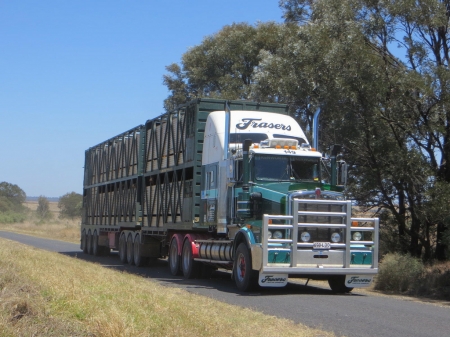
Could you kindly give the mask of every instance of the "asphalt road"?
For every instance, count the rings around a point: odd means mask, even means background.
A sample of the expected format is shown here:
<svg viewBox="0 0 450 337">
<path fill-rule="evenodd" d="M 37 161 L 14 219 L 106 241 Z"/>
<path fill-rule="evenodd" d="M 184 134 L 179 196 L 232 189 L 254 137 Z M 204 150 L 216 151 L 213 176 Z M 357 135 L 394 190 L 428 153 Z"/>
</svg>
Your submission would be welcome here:
<svg viewBox="0 0 450 337">
<path fill-rule="evenodd" d="M 225 302 L 294 321 L 312 327 L 335 332 L 338 336 L 359 337 L 401 337 L 450 336 L 450 306 L 439 306 L 396 297 L 379 296 L 356 292 L 351 294 L 339 295 L 332 294 L 328 287 L 312 286 L 305 286 L 297 282 L 291 282 L 284 288 L 263 289 L 254 293 L 244 293 L 237 291 L 228 273 L 224 271 L 215 272 L 209 280 L 185 280 L 181 277 L 175 277 L 170 274 L 166 260 L 157 260 L 147 267 L 139 268 L 122 264 L 115 253 L 105 257 L 96 257 L 84 254 L 79 250 L 79 245 L 75 244 L 0 231 L 0 237 L 20 242 L 38 248 L 59 253 L 92 262 L 99 263 L 106 268 L 111 268 L 137 274 L 157 281 L 166 286 L 183 288 L 187 291 L 219 300 Z"/>
</svg>

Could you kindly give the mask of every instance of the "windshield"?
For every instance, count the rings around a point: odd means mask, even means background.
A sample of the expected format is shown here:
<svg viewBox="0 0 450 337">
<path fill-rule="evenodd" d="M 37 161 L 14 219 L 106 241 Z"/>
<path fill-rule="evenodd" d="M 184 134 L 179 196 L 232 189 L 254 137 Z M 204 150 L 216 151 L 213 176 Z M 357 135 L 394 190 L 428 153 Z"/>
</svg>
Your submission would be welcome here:
<svg viewBox="0 0 450 337">
<path fill-rule="evenodd" d="M 255 161 L 255 180 L 286 181 L 303 181 L 316 182 L 320 180 L 319 174 L 320 160 L 319 158 L 305 157 L 301 157 L 270 155 L 256 155 L 254 159 Z"/>
</svg>

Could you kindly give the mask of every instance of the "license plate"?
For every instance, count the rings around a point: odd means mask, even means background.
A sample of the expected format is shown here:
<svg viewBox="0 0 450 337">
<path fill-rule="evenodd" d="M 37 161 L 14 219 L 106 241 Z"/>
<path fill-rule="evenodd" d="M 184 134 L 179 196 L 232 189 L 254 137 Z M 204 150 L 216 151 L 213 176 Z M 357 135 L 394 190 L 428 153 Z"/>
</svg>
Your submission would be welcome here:
<svg viewBox="0 0 450 337">
<path fill-rule="evenodd" d="M 329 250 L 331 247 L 330 242 L 314 242 L 313 245 L 313 249 L 324 249 Z"/>
</svg>

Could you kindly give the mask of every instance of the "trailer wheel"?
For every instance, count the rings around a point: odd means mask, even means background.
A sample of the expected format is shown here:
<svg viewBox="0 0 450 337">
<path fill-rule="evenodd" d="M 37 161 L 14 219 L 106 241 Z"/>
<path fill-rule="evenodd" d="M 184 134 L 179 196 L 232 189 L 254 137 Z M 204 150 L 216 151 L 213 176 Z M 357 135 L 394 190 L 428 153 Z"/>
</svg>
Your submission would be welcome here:
<svg viewBox="0 0 450 337">
<path fill-rule="evenodd" d="M 258 275 L 256 271 L 252 270 L 252 262 L 249 249 L 245 243 L 240 243 L 236 251 L 236 257 L 234 265 L 234 277 L 237 288 L 242 291 L 248 291 L 252 290 L 256 287 L 257 283 L 257 277 Z"/>
<path fill-rule="evenodd" d="M 87 253 L 90 255 L 92 255 L 92 247 L 93 249 L 92 244 L 93 240 L 91 230 L 88 231 L 87 240 Z"/>
<path fill-rule="evenodd" d="M 95 230 L 92 237 L 92 253 L 94 256 L 98 256 L 99 254 L 98 237 L 97 230 Z"/>
<path fill-rule="evenodd" d="M 86 232 L 87 231 L 83 230 L 81 236 L 81 240 L 80 249 L 85 253 L 87 253 L 87 244 L 86 240 L 87 242 Z"/>
<path fill-rule="evenodd" d="M 119 256 L 120 260 L 122 263 L 126 263 L 127 261 L 127 249 L 126 238 L 124 233 L 122 233 L 119 239 Z"/>
<path fill-rule="evenodd" d="M 178 253 L 178 243 L 176 238 L 172 238 L 169 249 L 169 254 L 168 258 L 169 262 L 169 267 L 172 275 L 176 276 L 181 274 L 180 265 L 180 257 Z"/>
<path fill-rule="evenodd" d="M 184 242 L 182 251 L 182 255 L 181 259 L 182 265 L 181 265 L 184 277 L 188 279 L 197 278 L 199 275 L 201 264 L 193 259 L 192 248 L 192 244 L 188 238 Z"/>
<path fill-rule="evenodd" d="M 131 233 L 130 233 L 127 238 L 126 243 L 126 252 L 127 260 L 128 264 L 133 265 L 134 263 L 134 248 L 133 237 Z"/>
<path fill-rule="evenodd" d="M 333 276 L 328 279 L 328 282 L 330 287 L 333 292 L 338 293 L 348 293 L 352 291 L 354 287 L 347 287 L 345 284 L 345 275 L 336 275 L 338 276 Z"/>
<path fill-rule="evenodd" d="M 134 251 L 133 249 L 134 257 L 134 262 L 136 266 L 140 267 L 144 265 L 147 261 L 146 257 L 144 257 L 142 256 L 140 240 L 140 234 L 136 234 L 135 238 L 134 239 Z"/>
</svg>

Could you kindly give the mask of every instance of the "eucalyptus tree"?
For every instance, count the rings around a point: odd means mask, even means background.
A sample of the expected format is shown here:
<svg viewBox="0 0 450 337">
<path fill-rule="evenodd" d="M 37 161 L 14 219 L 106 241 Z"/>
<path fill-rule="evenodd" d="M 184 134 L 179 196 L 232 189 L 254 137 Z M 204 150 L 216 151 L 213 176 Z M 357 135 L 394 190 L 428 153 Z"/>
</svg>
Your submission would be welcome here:
<svg viewBox="0 0 450 337">
<path fill-rule="evenodd" d="M 289 103 L 293 112 L 307 132 L 311 129 L 313 113 L 319 105 L 322 109 L 320 143 L 323 151 L 335 143 L 344 144 L 347 158 L 352 167 L 349 193 L 360 205 L 374 208 L 380 212 L 384 220 L 383 231 L 392 242 L 394 248 L 419 256 L 424 251 L 425 258 L 431 258 L 434 249 L 442 251 L 437 243 L 442 234 L 446 217 L 450 211 L 446 196 L 449 190 L 450 174 L 449 160 L 450 152 L 449 88 L 447 30 L 449 1 L 427 0 L 418 1 L 402 0 L 383 1 L 379 0 L 286 0 L 279 3 L 283 10 L 286 24 L 260 23 L 254 26 L 243 23 L 226 26 L 216 34 L 206 37 L 200 45 L 191 48 L 183 55 L 180 64 L 168 65 L 164 81 L 171 93 L 165 103 L 166 110 L 197 97 L 215 97 Z"/>
<path fill-rule="evenodd" d="M 251 99 L 252 86 L 254 82 L 254 71 L 258 66 L 261 58 L 260 52 L 264 50 L 274 54 L 283 42 L 284 35 L 281 31 L 285 26 L 272 22 L 251 25 L 246 23 L 235 23 L 224 27 L 217 33 L 204 38 L 202 43 L 189 49 L 182 57 L 180 64 L 172 64 L 166 67 L 168 74 L 164 75 L 163 81 L 171 93 L 165 101 L 165 107 L 168 111 L 175 106 L 194 98 L 201 97 L 236 99 Z"/>
<path fill-rule="evenodd" d="M 396 0 L 387 1 L 367 0 L 325 1 L 288 0 L 280 2 L 286 20 L 300 25 L 309 37 L 307 46 L 324 52 L 319 58 L 320 69 L 310 72 L 308 67 L 302 67 L 302 74 L 293 79 L 290 88 L 295 88 L 309 79 L 315 89 L 310 96 L 317 104 L 325 102 L 334 111 L 328 111 L 327 121 L 333 125 L 335 141 L 337 130 L 341 130 L 342 140 L 349 150 L 348 157 L 354 164 L 352 194 L 362 204 L 388 210 L 386 217 L 396 223 L 400 247 L 419 257 L 424 247 L 425 258 L 430 258 L 443 229 L 443 223 L 449 212 L 447 197 L 450 179 L 450 130 L 448 50 L 448 39 L 449 1 L 428 0 L 420 1 Z M 266 70 L 275 67 L 272 56 L 268 55 L 261 63 Z M 324 80 L 323 71 L 335 76 L 333 81 Z M 282 58 L 289 59 L 289 48 L 295 48 L 296 44 L 290 44 Z M 403 48 L 404 56 L 396 57 L 398 45 Z M 265 76 L 258 75 L 261 83 Z M 442 248 L 437 245 L 438 256 Z M 333 134 L 331 129 L 326 134 Z"/>
</svg>

